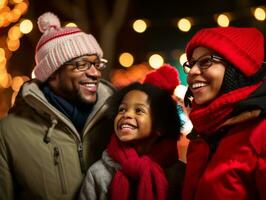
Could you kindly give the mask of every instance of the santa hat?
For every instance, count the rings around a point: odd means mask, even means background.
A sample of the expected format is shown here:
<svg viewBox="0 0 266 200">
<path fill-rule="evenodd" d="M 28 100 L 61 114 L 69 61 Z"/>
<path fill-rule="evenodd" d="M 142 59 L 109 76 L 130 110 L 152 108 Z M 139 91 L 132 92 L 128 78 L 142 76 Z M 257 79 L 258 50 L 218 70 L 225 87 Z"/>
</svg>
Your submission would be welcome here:
<svg viewBox="0 0 266 200">
<path fill-rule="evenodd" d="M 179 75 L 179 74 L 175 67 L 172 66 L 168 64 L 164 64 L 159 68 L 147 74 L 144 80 L 144 83 L 148 83 L 156 86 L 166 90 L 167 91 L 171 94 L 173 94 L 174 90 L 175 90 L 176 86 L 180 84 Z"/>
<path fill-rule="evenodd" d="M 50 12 L 42 14 L 38 19 L 38 26 L 40 30 L 43 34 L 40 39 L 36 47 L 35 54 L 35 60 L 36 64 L 34 69 L 34 73 L 37 79 L 43 82 L 47 80 L 56 70 L 66 62 L 77 57 L 85 55 L 90 55 L 94 54 L 102 58 L 103 54 L 102 50 L 94 37 L 90 34 L 86 34 L 80 29 L 76 27 L 61 27 L 60 22 L 57 16 Z"/>
</svg>

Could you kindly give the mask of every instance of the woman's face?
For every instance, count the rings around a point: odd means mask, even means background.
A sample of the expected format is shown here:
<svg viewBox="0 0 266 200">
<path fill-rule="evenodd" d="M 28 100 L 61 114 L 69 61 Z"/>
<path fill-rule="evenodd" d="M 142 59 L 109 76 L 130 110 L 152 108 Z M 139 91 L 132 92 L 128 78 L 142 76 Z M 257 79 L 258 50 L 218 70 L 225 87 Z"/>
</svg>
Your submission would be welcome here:
<svg viewBox="0 0 266 200">
<path fill-rule="evenodd" d="M 225 71 L 225 67 L 223 63 L 218 61 L 214 61 L 209 59 L 209 67 L 203 69 L 203 66 L 201 69 L 201 65 L 203 65 L 206 59 L 204 58 L 209 58 L 209 56 L 213 55 L 213 51 L 207 48 L 203 47 L 197 47 L 193 52 L 192 57 L 190 63 L 195 63 L 190 70 L 188 74 L 187 81 L 190 89 L 193 94 L 194 98 L 194 102 L 199 105 L 201 105 L 207 103 L 211 101 L 218 96 L 221 88 Z"/>
</svg>

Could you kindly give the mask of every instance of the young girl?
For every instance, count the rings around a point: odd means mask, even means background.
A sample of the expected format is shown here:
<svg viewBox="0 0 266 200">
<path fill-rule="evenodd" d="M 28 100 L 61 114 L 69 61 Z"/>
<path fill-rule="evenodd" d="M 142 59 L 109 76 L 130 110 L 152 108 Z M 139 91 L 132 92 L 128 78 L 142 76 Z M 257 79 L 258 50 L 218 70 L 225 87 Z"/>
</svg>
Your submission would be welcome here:
<svg viewBox="0 0 266 200">
<path fill-rule="evenodd" d="M 184 171 L 184 164 L 179 161 L 177 152 L 176 143 L 180 135 L 180 129 L 181 123 L 176 109 L 176 105 L 170 94 L 165 90 L 147 83 L 142 84 L 138 83 L 134 83 L 121 90 L 113 96 L 111 104 L 112 110 L 108 111 L 114 114 L 112 118 L 114 119 L 114 133 L 109 144 L 107 149 L 103 154 L 102 159 L 92 165 L 88 171 L 86 178 L 81 190 L 80 200 L 91 199 L 117 199 L 121 200 L 134 199 L 148 200 L 157 199 L 180 199 L 181 189 Z"/>
<path fill-rule="evenodd" d="M 187 164 L 183 195 L 183 200 L 209 200 L 218 199 L 253 200 L 266 199 L 266 192 L 265 188 L 266 182 L 266 120 L 265 116 L 266 100 L 266 90 L 264 56 L 264 38 L 261 32 L 254 28 L 244 28 L 230 27 L 220 28 L 209 28 L 199 31 L 189 42 L 186 49 L 188 61 L 184 65 L 184 71 L 188 74 L 187 81 L 193 97 L 192 108 L 190 114 L 190 118 L 193 124 L 194 129 L 188 149 L 187 158 Z"/>
</svg>

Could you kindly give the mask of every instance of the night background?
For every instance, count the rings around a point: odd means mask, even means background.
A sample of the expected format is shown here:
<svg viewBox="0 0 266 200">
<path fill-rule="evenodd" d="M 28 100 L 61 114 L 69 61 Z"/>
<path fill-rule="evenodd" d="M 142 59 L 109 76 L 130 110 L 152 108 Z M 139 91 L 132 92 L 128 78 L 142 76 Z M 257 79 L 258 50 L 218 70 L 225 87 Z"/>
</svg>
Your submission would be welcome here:
<svg viewBox="0 0 266 200">
<path fill-rule="evenodd" d="M 104 57 L 108 59 L 108 68 L 103 74 L 104 77 L 112 82 L 117 86 L 122 86 L 136 80 L 140 80 L 151 68 L 148 62 L 149 58 L 152 54 L 158 54 L 162 56 L 165 63 L 169 63 L 178 69 L 180 74 L 181 83 L 185 85 L 185 75 L 183 74 L 179 58 L 184 51 L 186 44 L 193 34 L 200 29 L 206 27 L 216 27 L 218 25 L 215 19 L 217 15 L 225 13 L 230 16 L 230 26 L 236 26 L 255 27 L 262 31 L 266 36 L 266 22 L 255 19 L 253 12 L 258 6 L 266 11 L 266 0 L 204 0 L 200 1 L 186 0 L 173 0 L 155 1 L 133 0 L 20 0 L 0 0 L 0 114 L 0 118 L 6 114 L 14 99 L 23 81 L 28 80 L 34 67 L 34 55 L 35 47 L 41 35 L 36 24 L 38 17 L 45 12 L 49 11 L 55 13 L 59 18 L 62 26 L 69 22 L 73 22 L 84 31 L 92 34 L 97 40 L 102 48 L 104 53 Z M 33 25 L 32 31 L 19 37 L 19 47 L 15 50 L 9 51 L 6 42 L 9 31 L 15 25 L 20 23 L 24 19 L 30 19 Z M 9 22 L 4 19 L 21 3 L 26 3 L 27 7 L 18 19 L 14 19 Z M 119 61 L 119 55 L 124 52 L 129 52 L 134 57 L 134 61 L 131 67 L 127 68 L 123 67 Z M 147 24 L 146 32 L 138 33 L 132 29 L 133 22 L 138 19 L 143 19 Z M 191 29 L 187 32 L 183 32 L 179 30 L 176 24 L 182 18 L 186 18 L 190 20 L 192 24 Z"/>
</svg>

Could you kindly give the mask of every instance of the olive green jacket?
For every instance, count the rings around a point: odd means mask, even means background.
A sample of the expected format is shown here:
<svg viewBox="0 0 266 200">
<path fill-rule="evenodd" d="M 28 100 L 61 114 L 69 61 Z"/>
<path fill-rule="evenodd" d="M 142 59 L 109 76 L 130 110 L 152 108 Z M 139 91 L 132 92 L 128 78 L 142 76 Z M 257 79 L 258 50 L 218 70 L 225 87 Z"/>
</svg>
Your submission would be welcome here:
<svg viewBox="0 0 266 200">
<path fill-rule="evenodd" d="M 105 81 L 101 81 L 98 90 L 98 100 L 87 120 L 83 130 L 83 134 L 79 134 L 71 121 L 48 102 L 35 81 L 31 81 L 24 84 L 18 96 L 13 109 L 6 117 L 0 120 L 0 200 L 20 199 L 35 200 L 47 199 L 57 200 L 55 199 L 66 200 L 75 199 L 86 172 L 88 168 L 92 163 L 101 158 L 102 151 L 105 149 L 109 139 L 108 130 L 112 125 L 106 118 L 104 114 L 107 108 L 105 103 L 107 99 L 115 90 Z M 79 135 L 83 135 L 82 139 Z"/>
</svg>

